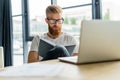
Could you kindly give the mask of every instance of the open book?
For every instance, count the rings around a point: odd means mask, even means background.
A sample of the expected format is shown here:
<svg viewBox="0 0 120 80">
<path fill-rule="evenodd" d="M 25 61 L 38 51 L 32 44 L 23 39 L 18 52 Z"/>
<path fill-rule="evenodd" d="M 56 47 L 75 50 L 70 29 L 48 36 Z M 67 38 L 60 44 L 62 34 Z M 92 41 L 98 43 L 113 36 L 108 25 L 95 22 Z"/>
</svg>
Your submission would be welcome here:
<svg viewBox="0 0 120 80">
<path fill-rule="evenodd" d="M 50 49 L 55 48 L 53 47 L 57 45 L 49 41 L 44 39 L 40 39 L 39 47 L 38 52 L 40 55 L 40 56 L 45 57 L 47 53 Z M 65 46 L 65 47 L 68 51 L 70 55 L 71 55 L 76 45 L 68 45 L 70 46 Z"/>
</svg>

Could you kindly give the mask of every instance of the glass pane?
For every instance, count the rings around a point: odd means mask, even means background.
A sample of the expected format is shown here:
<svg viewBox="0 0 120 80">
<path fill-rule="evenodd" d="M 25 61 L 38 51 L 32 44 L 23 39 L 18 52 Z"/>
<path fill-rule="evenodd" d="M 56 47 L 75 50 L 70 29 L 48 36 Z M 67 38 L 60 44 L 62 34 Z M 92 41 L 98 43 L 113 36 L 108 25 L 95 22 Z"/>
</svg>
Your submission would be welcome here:
<svg viewBox="0 0 120 80">
<path fill-rule="evenodd" d="M 13 62 L 14 60 L 13 65 L 18 65 L 23 64 L 23 48 L 22 35 L 22 17 L 20 16 L 18 17 L 13 17 Z"/>
<path fill-rule="evenodd" d="M 78 5 L 84 4 L 91 3 L 92 0 L 57 0 L 57 4 L 61 6 L 62 7 L 66 7 Z"/>
<path fill-rule="evenodd" d="M 119 16 L 120 12 L 118 9 L 120 8 L 120 1 L 119 0 L 115 1 L 111 0 L 102 0 L 102 18 L 106 20 L 120 20 L 120 14 Z"/>
<path fill-rule="evenodd" d="M 45 19 L 45 10 L 47 6 L 51 4 L 51 0 L 29 0 L 29 4 L 28 2 L 29 8 L 29 12 L 30 18 L 29 16 L 30 21 L 29 19 L 30 25 L 30 36 L 37 35 L 35 34 L 46 32 L 47 30 L 47 26 L 44 19 Z"/>
<path fill-rule="evenodd" d="M 92 19 L 92 11 L 91 13 L 92 9 L 91 11 L 91 6 L 85 6 L 87 7 L 83 7 L 75 8 L 67 9 L 63 10 L 64 23 L 63 26 L 63 31 L 67 32 L 73 35 L 78 39 L 79 39 L 80 29 L 81 25 L 80 27 L 81 23 L 81 20 L 85 19 L 88 20 Z"/>
<path fill-rule="evenodd" d="M 23 0 L 11 0 L 12 6 L 12 15 L 15 15 L 22 14 L 21 5 L 21 1 Z"/>
</svg>

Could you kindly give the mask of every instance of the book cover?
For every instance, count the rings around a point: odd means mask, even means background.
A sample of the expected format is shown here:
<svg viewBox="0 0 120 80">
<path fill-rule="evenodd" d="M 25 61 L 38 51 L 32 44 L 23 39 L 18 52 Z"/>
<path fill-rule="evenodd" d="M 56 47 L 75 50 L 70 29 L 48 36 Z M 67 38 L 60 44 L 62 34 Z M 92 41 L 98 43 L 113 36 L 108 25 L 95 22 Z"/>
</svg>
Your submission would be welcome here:
<svg viewBox="0 0 120 80">
<path fill-rule="evenodd" d="M 49 41 L 44 39 L 40 39 L 39 47 L 38 52 L 40 55 L 40 56 L 45 57 L 47 53 L 50 49 L 55 48 L 53 47 L 57 45 Z M 67 45 L 69 46 L 65 46 L 65 47 L 68 51 L 70 55 L 71 55 L 75 47 L 75 45 Z"/>
</svg>

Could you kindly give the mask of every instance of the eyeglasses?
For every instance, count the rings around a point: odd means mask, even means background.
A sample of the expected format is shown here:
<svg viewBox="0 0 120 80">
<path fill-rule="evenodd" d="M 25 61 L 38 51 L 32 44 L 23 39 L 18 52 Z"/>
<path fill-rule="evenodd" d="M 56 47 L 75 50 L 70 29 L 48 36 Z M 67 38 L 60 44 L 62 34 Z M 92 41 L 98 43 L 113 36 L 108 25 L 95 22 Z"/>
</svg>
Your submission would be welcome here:
<svg viewBox="0 0 120 80">
<path fill-rule="evenodd" d="M 48 21 L 52 24 L 57 24 L 55 23 L 62 24 L 64 20 L 63 18 L 61 19 L 51 19 L 47 18 Z"/>
</svg>

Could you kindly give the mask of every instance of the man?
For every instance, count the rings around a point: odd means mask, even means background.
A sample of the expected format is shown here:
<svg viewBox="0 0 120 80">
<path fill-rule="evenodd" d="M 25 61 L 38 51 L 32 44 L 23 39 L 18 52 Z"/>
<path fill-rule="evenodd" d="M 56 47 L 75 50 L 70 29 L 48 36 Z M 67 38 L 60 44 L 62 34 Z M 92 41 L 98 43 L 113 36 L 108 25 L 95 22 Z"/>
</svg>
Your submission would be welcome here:
<svg viewBox="0 0 120 80">
<path fill-rule="evenodd" d="M 39 35 L 35 36 L 33 40 L 32 41 L 31 47 L 28 57 L 28 63 L 33 62 L 41 61 L 44 60 L 48 60 L 57 58 L 63 56 L 70 56 L 69 53 L 67 53 L 66 49 L 63 47 L 56 46 L 54 51 L 53 49 L 49 51 L 47 56 L 43 58 L 42 55 L 41 57 L 39 53 L 38 55 L 38 50 L 40 39 L 45 39 L 51 41 L 51 42 L 56 44 L 59 45 L 64 45 L 62 46 L 69 45 L 73 45 L 73 44 L 77 45 L 77 43 L 73 36 L 70 35 L 61 31 L 62 27 L 62 24 L 64 20 L 62 17 L 62 10 L 59 6 L 55 5 L 51 5 L 47 7 L 46 10 L 46 18 L 45 20 L 48 25 L 48 32 L 41 35 Z M 76 55 L 77 53 L 77 47 L 76 45 L 74 52 L 76 52 L 71 55 Z"/>
</svg>

